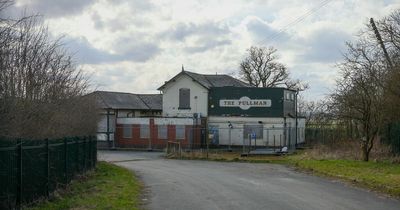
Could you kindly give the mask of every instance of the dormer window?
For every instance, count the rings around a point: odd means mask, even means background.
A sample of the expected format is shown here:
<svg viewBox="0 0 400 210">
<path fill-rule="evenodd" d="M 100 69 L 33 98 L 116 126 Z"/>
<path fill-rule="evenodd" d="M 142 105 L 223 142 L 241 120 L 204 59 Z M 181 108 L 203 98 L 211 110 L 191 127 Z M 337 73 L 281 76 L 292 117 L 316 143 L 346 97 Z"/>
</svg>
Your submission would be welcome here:
<svg viewBox="0 0 400 210">
<path fill-rule="evenodd" d="M 190 89 L 188 88 L 180 88 L 179 91 L 179 108 L 177 109 L 190 109 Z"/>
</svg>

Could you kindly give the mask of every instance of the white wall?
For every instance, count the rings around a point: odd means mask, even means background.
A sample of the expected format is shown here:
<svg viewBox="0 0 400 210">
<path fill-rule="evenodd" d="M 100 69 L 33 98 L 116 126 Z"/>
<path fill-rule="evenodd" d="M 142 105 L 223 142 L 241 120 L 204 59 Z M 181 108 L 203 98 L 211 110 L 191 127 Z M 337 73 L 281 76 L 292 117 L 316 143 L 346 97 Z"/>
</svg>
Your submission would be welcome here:
<svg viewBox="0 0 400 210">
<path fill-rule="evenodd" d="M 117 118 L 117 124 L 148 124 L 150 123 L 149 119 L 151 118 Z"/>
<path fill-rule="evenodd" d="M 154 118 L 154 124 L 157 125 L 193 125 L 193 118 Z"/>
<path fill-rule="evenodd" d="M 117 118 L 117 124 L 148 124 L 150 123 L 150 119 L 154 119 L 154 124 L 157 125 L 193 125 L 193 118 Z"/>
<path fill-rule="evenodd" d="M 188 76 L 183 74 L 177 78 L 175 82 L 172 81 L 168 84 L 167 84 L 163 90 L 163 117 L 193 117 L 193 113 L 201 113 L 201 116 L 206 117 L 208 113 L 208 90 L 196 82 Z M 191 109 L 187 109 L 181 110 L 178 109 L 179 105 L 179 88 L 190 88 L 190 105 Z M 197 99 L 194 97 L 197 96 Z"/>
<path fill-rule="evenodd" d="M 248 137 L 243 137 L 244 127 L 245 124 L 250 125 L 255 125 L 259 124 L 259 120 L 263 125 L 263 137 L 257 138 L 257 145 L 273 146 L 273 145 L 277 146 L 285 144 L 284 125 L 284 118 L 264 118 L 242 117 L 209 117 L 209 126 L 214 127 L 218 127 L 219 143 L 221 145 L 229 145 L 229 121 L 233 127 L 231 130 L 231 141 L 230 139 L 232 145 L 243 145 L 243 142 L 248 145 Z M 298 143 L 304 142 L 304 132 L 305 120 L 299 117 L 298 130 Z M 295 132 L 295 120 L 288 118 L 286 119 L 288 127 L 291 126 L 292 130 L 292 134 L 293 136 Z M 294 140 L 294 136 L 290 139 Z M 288 134 L 285 136 L 288 138 Z"/>
</svg>

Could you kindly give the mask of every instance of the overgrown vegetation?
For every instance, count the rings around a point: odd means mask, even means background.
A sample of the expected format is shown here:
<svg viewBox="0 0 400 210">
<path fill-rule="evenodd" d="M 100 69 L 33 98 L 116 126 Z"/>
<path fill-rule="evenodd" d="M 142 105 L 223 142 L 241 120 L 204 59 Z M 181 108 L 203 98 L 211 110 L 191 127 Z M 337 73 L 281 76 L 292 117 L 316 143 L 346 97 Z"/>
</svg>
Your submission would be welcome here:
<svg viewBox="0 0 400 210">
<path fill-rule="evenodd" d="M 28 209 L 34 210 L 67 209 L 138 209 L 140 205 L 140 192 L 142 187 L 135 176 L 129 170 L 104 162 L 99 162 L 96 169 L 85 176 L 73 181 L 66 190 L 62 190 L 57 193 L 56 194 L 53 199 L 36 204 L 37 205 Z"/>
<path fill-rule="evenodd" d="M 53 39 L 45 26 L 41 22 L 41 18 L 37 16 L 26 16 L 16 20 L 5 17 L 5 11 L 14 2 L 10 0 L 0 0 L 0 136 L 19 138 L 55 138 L 67 136 L 75 136 L 92 135 L 96 132 L 97 118 L 94 99 L 90 97 L 83 97 L 88 91 L 89 84 L 87 79 L 79 69 L 71 56 L 65 48 L 60 38 Z"/>
<path fill-rule="evenodd" d="M 319 157 L 319 159 L 314 159 L 314 155 L 310 155 L 306 151 L 305 153 L 293 156 L 287 157 L 287 163 L 301 169 L 310 171 L 315 174 L 337 178 L 347 181 L 358 186 L 365 187 L 372 190 L 385 193 L 393 196 L 400 197 L 400 164 L 394 164 L 389 161 L 378 161 L 380 162 L 373 161 L 367 162 L 348 159 L 326 159 Z"/>
<path fill-rule="evenodd" d="M 371 20 L 360 33 L 355 42 L 347 42 L 347 51 L 343 53 L 343 61 L 337 64 L 341 76 L 337 80 L 337 84 L 335 89 L 326 100 L 319 102 L 313 102 L 300 105 L 301 111 L 307 118 L 307 126 L 324 130 L 336 127 L 341 127 L 348 135 L 341 139 L 334 139 L 341 141 L 348 141 L 348 145 L 358 142 L 363 161 L 368 161 L 372 150 L 379 140 L 384 138 L 387 132 L 387 127 L 400 121 L 400 106 L 398 106 L 400 99 L 400 38 L 399 34 L 400 30 L 400 9 L 391 14 L 375 22 L 371 17 Z"/>
</svg>

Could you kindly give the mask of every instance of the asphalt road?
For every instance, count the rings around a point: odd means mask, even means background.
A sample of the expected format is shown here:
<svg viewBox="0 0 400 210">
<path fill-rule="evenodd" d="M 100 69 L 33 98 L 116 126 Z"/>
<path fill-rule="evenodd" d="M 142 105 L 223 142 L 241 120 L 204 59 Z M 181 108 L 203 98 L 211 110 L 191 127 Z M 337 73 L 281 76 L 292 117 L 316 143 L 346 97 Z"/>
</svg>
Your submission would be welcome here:
<svg viewBox="0 0 400 210">
<path fill-rule="evenodd" d="M 99 159 L 109 161 L 132 170 L 143 180 L 148 190 L 148 201 L 145 208 L 152 209 L 187 209 L 191 210 L 202 209 L 258 209 L 275 209 L 284 210 L 288 209 L 321 210 L 334 209 L 381 210 L 400 209 L 400 201 L 382 196 L 372 192 L 346 185 L 342 183 L 297 172 L 285 166 L 273 164 L 234 163 L 180 160 L 169 160 L 161 158 L 162 153 L 107 151 L 99 151 Z"/>
</svg>

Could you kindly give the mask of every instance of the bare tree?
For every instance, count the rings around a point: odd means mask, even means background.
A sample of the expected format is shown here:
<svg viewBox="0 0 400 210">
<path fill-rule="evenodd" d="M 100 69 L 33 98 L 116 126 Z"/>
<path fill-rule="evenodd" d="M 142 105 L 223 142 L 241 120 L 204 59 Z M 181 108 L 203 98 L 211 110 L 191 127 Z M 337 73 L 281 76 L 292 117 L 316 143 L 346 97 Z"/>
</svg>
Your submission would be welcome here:
<svg viewBox="0 0 400 210">
<path fill-rule="evenodd" d="M 293 89 L 304 89 L 308 87 L 308 84 L 302 83 L 298 80 L 291 80 L 289 77 L 289 73 L 285 65 L 277 61 L 278 58 L 276 54 L 277 50 L 272 47 L 267 48 L 265 47 L 259 47 L 253 46 L 248 49 L 248 53 L 246 57 L 240 64 L 240 69 L 239 74 L 242 79 L 252 85 L 258 87 L 273 87 L 282 86 Z"/>
<path fill-rule="evenodd" d="M 321 127 L 332 122 L 332 116 L 329 110 L 329 105 L 327 101 L 323 99 L 324 100 L 314 101 L 307 101 L 299 97 L 298 101 L 299 115 L 306 118 L 305 119 L 306 126 L 319 127 Z"/>
<path fill-rule="evenodd" d="M 17 20 L 3 19 L 0 25 L 0 136 L 35 138 L 47 138 L 77 135 L 87 135 L 94 134 L 97 120 L 96 109 L 94 100 L 87 97 L 82 97 L 88 90 L 89 84 L 87 79 L 74 63 L 73 59 L 65 49 L 60 39 L 54 40 L 50 38 L 47 28 L 40 24 L 40 17 L 32 16 L 21 18 Z M 10 1 L 0 1 L 0 14 L 10 2 Z"/>
<path fill-rule="evenodd" d="M 375 45 L 371 45 L 369 41 L 361 37 L 356 44 L 347 43 L 348 50 L 344 57 L 344 61 L 338 65 L 340 69 L 342 77 L 337 82 L 337 86 L 335 91 L 332 95 L 333 103 L 333 110 L 339 119 L 346 119 L 354 121 L 363 137 L 360 139 L 363 157 L 363 161 L 368 161 L 370 152 L 373 147 L 375 139 L 378 138 L 383 122 L 383 115 L 382 108 L 385 103 L 384 91 L 380 83 L 385 77 L 385 68 L 386 64 L 382 55 Z"/>
</svg>

